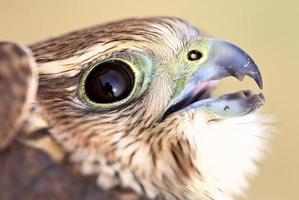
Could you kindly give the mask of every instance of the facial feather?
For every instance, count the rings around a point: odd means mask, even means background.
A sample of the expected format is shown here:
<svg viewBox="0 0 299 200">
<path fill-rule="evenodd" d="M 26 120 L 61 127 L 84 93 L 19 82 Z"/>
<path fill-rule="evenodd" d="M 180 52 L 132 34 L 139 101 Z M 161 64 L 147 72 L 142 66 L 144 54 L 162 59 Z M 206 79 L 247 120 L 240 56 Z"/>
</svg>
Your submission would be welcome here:
<svg viewBox="0 0 299 200">
<path fill-rule="evenodd" d="M 264 140 L 265 125 L 259 121 L 259 116 L 253 115 L 240 118 L 225 119 L 211 123 L 208 114 L 203 111 L 197 112 L 190 111 L 183 114 L 174 114 L 163 120 L 164 113 L 175 91 L 178 77 L 185 77 L 189 68 L 178 69 L 184 50 L 194 41 L 202 38 L 203 34 L 187 22 L 172 18 L 146 18 L 126 20 L 78 31 L 31 46 L 39 66 L 40 81 L 37 100 L 37 105 L 42 111 L 42 117 L 48 122 L 51 136 L 71 155 L 71 160 L 80 167 L 83 174 L 92 174 L 98 176 L 98 182 L 101 187 L 108 188 L 118 185 L 131 188 L 140 194 L 144 194 L 151 198 L 159 196 L 168 199 L 230 199 L 230 195 L 239 194 L 246 185 L 244 177 L 246 173 L 255 171 L 253 160 L 259 159 L 259 150 Z M 153 69 L 150 74 L 151 80 L 147 89 L 128 103 L 113 109 L 99 109 L 93 108 L 83 102 L 79 94 L 80 81 L 84 73 L 93 63 L 120 55 L 125 55 L 129 60 L 133 54 L 143 55 L 151 59 Z M 236 173 L 228 176 L 232 170 Z"/>
</svg>

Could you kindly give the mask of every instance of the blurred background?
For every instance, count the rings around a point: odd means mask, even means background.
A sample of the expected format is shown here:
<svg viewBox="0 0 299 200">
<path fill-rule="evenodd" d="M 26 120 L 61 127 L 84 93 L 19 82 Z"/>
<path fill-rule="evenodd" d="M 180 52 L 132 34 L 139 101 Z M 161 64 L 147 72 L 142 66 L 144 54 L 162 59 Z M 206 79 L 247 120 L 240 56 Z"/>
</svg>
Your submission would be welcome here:
<svg viewBox="0 0 299 200">
<path fill-rule="evenodd" d="M 154 0 L 148 1 L 136 0 L 116 1 L 86 0 L 82 1 L 74 0 L 25 0 L 0 0 L 0 40 L 9 40 L 27 44 L 85 27 L 96 24 L 129 17 L 144 16 L 173 16 L 185 19 L 189 21 L 206 32 L 216 37 L 230 41 L 240 46 L 250 54 L 259 66 L 264 78 L 264 93 L 266 97 L 266 104 L 263 112 L 270 113 L 276 117 L 276 126 L 277 132 L 271 143 L 271 152 L 267 159 L 260 163 L 260 174 L 251 180 L 252 184 L 245 197 L 240 197 L 239 200 L 299 200 L 299 132 L 297 126 L 299 126 L 299 90 L 299 21 L 299 0 L 288 0 L 280 1 L 266 0 L 262 1 L 258 0 L 243 1 L 237 0 L 216 1 L 212 0 L 172 0 L 164 1 Z M 228 80 L 220 86 L 220 90 L 227 85 L 234 91 L 236 86 Z M 242 85 L 251 84 L 246 80 Z"/>
</svg>

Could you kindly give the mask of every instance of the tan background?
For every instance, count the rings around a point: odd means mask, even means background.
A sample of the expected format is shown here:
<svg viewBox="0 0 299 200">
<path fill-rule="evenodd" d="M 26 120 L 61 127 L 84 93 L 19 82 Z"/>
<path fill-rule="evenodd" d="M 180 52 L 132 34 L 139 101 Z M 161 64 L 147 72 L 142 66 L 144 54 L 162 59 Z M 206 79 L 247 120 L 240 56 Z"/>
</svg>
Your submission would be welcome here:
<svg viewBox="0 0 299 200">
<path fill-rule="evenodd" d="M 260 175 L 253 180 L 253 185 L 248 192 L 248 196 L 241 200 L 299 200 L 299 133 L 296 125 L 299 125 L 299 105 L 298 101 L 299 71 L 299 0 L 284 0 L 278 1 L 270 0 L 226 1 L 200 0 L 186 1 L 180 0 L 158 1 L 144 1 L 140 0 L 130 1 L 119 1 L 113 0 L 107 1 L 72 1 L 50 0 L 46 1 L 34 0 L 0 0 L 0 40 L 11 40 L 27 44 L 43 39 L 80 28 L 95 24 L 128 17 L 161 15 L 174 16 L 186 19 L 207 32 L 217 37 L 234 42 L 243 48 L 253 57 L 260 67 L 264 77 L 265 87 L 264 91 L 267 102 L 264 110 L 275 114 L 277 118 L 277 125 L 278 133 L 272 143 L 272 153 L 261 165 Z"/>
</svg>

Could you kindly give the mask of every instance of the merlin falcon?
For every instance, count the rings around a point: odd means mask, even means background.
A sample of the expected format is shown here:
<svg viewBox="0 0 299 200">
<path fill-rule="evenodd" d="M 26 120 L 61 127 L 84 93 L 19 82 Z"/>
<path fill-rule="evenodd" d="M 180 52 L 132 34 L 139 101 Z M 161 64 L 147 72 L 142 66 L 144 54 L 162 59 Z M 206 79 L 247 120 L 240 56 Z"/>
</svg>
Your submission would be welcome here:
<svg viewBox="0 0 299 200">
<path fill-rule="evenodd" d="M 243 194 L 248 185 L 248 177 L 257 173 L 256 162 L 263 158 L 270 128 L 266 118 L 258 109 L 265 103 L 263 94 L 245 90 L 213 97 L 212 93 L 221 80 L 227 77 L 234 77 L 241 81 L 248 75 L 262 90 L 263 84 L 261 73 L 252 58 L 239 47 L 231 43 L 210 37 L 189 23 L 181 19 L 164 17 L 127 19 L 80 30 L 28 46 L 6 41 L 0 43 L 0 199 L 120 199 L 211 200 L 231 200 Z"/>
</svg>

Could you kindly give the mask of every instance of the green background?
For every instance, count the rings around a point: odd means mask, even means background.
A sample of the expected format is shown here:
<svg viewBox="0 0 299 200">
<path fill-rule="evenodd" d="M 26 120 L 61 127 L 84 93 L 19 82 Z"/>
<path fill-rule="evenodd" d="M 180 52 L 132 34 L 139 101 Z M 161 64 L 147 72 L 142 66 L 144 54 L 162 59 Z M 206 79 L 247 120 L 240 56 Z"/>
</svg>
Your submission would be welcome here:
<svg viewBox="0 0 299 200">
<path fill-rule="evenodd" d="M 43 0 L 0 0 L 0 40 L 11 40 L 27 44 L 84 27 L 113 20 L 137 16 L 174 16 L 186 19 L 206 32 L 218 38 L 228 40 L 240 46 L 249 53 L 260 67 L 265 82 L 264 93 L 266 97 L 266 105 L 262 110 L 276 117 L 276 125 L 277 132 L 271 143 L 272 150 L 267 159 L 260 163 L 261 169 L 260 174 L 252 180 L 252 186 L 247 192 L 247 197 L 238 198 L 244 200 L 299 200 L 299 132 L 297 128 L 299 124 L 299 106 L 298 102 L 299 72 L 299 1 L 291 0 L 278 1 L 264 0 L 237 1 L 189 0 L 151 1 L 133 0 L 119 1 L 113 0 L 107 1 Z M 234 90 L 250 86 L 257 89 L 250 79 L 236 85 L 237 80 L 229 79 L 219 86 L 218 93 Z"/>
</svg>

